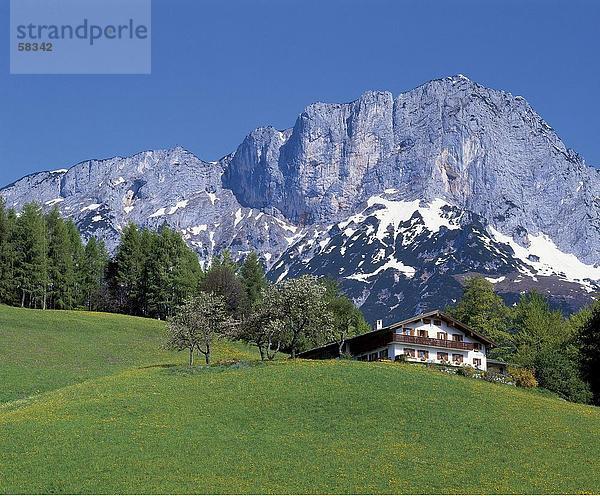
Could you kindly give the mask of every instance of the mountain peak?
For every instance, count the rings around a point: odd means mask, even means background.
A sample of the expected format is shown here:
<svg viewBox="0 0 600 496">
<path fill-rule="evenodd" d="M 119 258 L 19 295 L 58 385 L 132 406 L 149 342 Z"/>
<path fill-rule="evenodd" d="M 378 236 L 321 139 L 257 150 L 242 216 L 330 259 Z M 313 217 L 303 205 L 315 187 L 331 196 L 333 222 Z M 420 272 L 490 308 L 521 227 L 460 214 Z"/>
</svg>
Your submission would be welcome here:
<svg viewBox="0 0 600 496">
<path fill-rule="evenodd" d="M 277 276 L 294 275 L 293 263 L 282 255 L 299 243 L 305 246 L 296 257 L 307 262 L 305 269 L 324 273 L 340 261 L 333 274 L 349 280 L 358 299 L 364 292 L 367 274 L 373 274 L 373 294 L 387 305 L 390 293 L 401 311 L 409 302 L 408 283 L 417 303 L 431 284 L 439 284 L 446 268 L 457 277 L 467 271 L 509 280 L 509 271 L 520 271 L 511 281 L 529 277 L 527 283 L 544 290 L 554 284 L 540 277 L 558 276 L 575 284 L 583 273 L 596 280 L 593 264 L 600 264 L 600 174 L 565 147 L 550 126 L 521 98 L 477 84 L 464 75 L 458 74 L 431 81 L 394 97 L 389 91 L 367 91 L 350 103 L 315 103 L 306 107 L 291 129 L 258 128 L 248 134 L 234 152 L 216 162 L 204 162 L 182 147 L 142 152 L 130 157 L 86 161 L 71 168 L 68 173 L 38 173 L 1 190 L 9 205 L 19 208 L 33 199 L 48 207 L 57 205 L 63 214 L 74 219 L 85 236 L 98 236 L 114 248 L 123 226 L 130 221 L 153 228 L 165 223 L 179 230 L 204 261 L 227 247 L 239 257 L 251 250 L 259 252 L 268 266 L 278 268 Z M 404 219 L 396 232 L 390 231 L 388 221 L 374 229 L 379 234 L 376 252 L 369 233 L 375 228 L 372 209 L 382 209 L 368 201 L 393 190 L 385 219 Z M 435 211 L 417 206 L 435 201 L 444 206 Z M 423 272 L 406 283 L 407 267 Z M 338 236 L 340 231 L 348 238 L 329 245 L 326 238 Z M 366 240 L 361 246 L 353 234 L 363 228 Z M 450 277 L 439 291 L 444 294 L 457 280 Z M 307 253 L 324 244 L 316 259 Z M 577 278 L 557 275 L 556 266 L 566 274 L 577 274 Z M 417 237 L 423 249 L 414 249 Z M 339 225 L 352 218 L 356 224 Z M 445 220 L 461 218 L 458 224 Z M 462 224 L 472 224 L 468 232 Z M 441 230 L 428 228 L 440 224 Z"/>
<path fill-rule="evenodd" d="M 443 80 L 447 80 L 453 83 L 462 82 L 468 82 L 473 83 L 473 81 L 468 77 L 464 75 L 459 73 L 454 75 L 448 76 L 442 79 Z"/>
</svg>

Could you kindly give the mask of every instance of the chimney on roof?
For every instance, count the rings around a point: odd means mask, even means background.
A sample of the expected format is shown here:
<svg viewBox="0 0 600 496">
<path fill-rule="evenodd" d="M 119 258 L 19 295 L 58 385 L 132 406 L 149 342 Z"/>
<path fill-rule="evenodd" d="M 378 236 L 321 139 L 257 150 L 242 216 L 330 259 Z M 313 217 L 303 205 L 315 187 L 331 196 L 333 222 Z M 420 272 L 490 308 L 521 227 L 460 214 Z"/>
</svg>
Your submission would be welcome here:
<svg viewBox="0 0 600 496">
<path fill-rule="evenodd" d="M 376 322 L 376 324 L 375 329 L 378 330 L 383 328 L 383 321 L 380 319 L 379 318 Z"/>
</svg>

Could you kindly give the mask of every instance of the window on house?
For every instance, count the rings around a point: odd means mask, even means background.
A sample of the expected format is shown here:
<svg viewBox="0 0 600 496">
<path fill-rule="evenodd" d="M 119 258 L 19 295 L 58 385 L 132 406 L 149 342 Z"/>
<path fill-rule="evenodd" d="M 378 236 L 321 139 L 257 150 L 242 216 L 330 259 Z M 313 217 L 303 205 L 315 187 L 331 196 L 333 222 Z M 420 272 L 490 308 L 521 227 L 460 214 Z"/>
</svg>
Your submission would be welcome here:
<svg viewBox="0 0 600 496">
<path fill-rule="evenodd" d="M 409 357 L 414 358 L 415 356 L 415 350 L 413 349 L 408 348 L 404 348 L 404 354 L 408 356 Z"/>
<path fill-rule="evenodd" d="M 448 353 L 442 352 L 438 352 L 437 355 L 437 360 L 440 361 L 448 361 Z"/>
<path fill-rule="evenodd" d="M 461 354 L 452 354 L 452 361 L 456 363 L 463 363 L 463 355 Z"/>
<path fill-rule="evenodd" d="M 419 329 L 419 337 L 428 337 L 428 333 L 427 330 Z"/>
<path fill-rule="evenodd" d="M 378 357 L 378 354 L 376 353 L 371 353 L 369 356 L 369 361 L 376 361 Z"/>
<path fill-rule="evenodd" d="M 481 359 L 475 358 L 474 357 L 473 362 L 474 367 L 479 368 L 481 367 L 481 363 L 482 363 Z"/>
<path fill-rule="evenodd" d="M 459 334 L 452 334 L 452 338 L 454 342 L 455 341 L 462 342 L 463 340 L 463 335 Z"/>
<path fill-rule="evenodd" d="M 447 340 L 447 333 L 445 332 L 438 332 L 437 335 L 437 339 L 443 340 Z"/>
<path fill-rule="evenodd" d="M 476 351 L 480 351 L 481 348 L 479 343 L 473 343 L 473 350 Z"/>
<path fill-rule="evenodd" d="M 423 319 L 423 323 L 426 324 L 431 324 L 431 320 L 429 319 Z"/>
<path fill-rule="evenodd" d="M 433 324 L 437 326 L 441 326 L 442 324 L 441 320 L 435 320 L 434 319 Z"/>
<path fill-rule="evenodd" d="M 388 355 L 387 350 L 381 350 L 379 353 L 379 358 L 381 359 L 388 358 Z"/>
<path fill-rule="evenodd" d="M 428 359 L 429 355 L 429 352 L 426 350 L 418 350 L 418 358 L 421 359 Z"/>
</svg>

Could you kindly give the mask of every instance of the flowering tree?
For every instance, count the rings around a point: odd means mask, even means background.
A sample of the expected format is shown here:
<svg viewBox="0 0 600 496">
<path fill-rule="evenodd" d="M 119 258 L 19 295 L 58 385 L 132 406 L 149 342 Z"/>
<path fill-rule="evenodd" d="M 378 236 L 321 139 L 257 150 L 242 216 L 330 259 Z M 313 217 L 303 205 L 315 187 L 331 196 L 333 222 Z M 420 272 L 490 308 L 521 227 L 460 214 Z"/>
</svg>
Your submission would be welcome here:
<svg viewBox="0 0 600 496">
<path fill-rule="evenodd" d="M 283 335 L 286 345 L 290 352 L 291 358 L 295 358 L 300 347 L 319 344 L 325 340 L 331 335 L 333 318 L 327 307 L 327 302 L 325 298 L 326 289 L 315 276 L 303 276 L 296 279 L 288 279 L 269 287 L 265 293 L 264 300 L 273 321 L 279 321 L 279 328 Z"/>
<path fill-rule="evenodd" d="M 225 301 L 222 296 L 201 292 L 198 296 L 190 298 L 179 308 L 175 316 L 168 321 L 168 329 L 167 348 L 179 351 L 187 349 L 189 353 L 189 367 L 194 365 L 194 350 L 205 356 L 206 365 L 210 365 L 211 357 L 211 347 L 215 338 L 226 335 L 228 330 L 232 327 L 233 323 L 228 316 Z"/>
</svg>

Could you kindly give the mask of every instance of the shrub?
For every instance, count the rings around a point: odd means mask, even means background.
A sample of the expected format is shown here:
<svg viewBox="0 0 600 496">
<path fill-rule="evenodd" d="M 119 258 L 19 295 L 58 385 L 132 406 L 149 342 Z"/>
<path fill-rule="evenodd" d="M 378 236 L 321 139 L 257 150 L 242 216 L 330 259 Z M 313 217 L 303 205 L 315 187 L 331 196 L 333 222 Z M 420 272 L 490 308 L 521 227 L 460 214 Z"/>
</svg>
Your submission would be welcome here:
<svg viewBox="0 0 600 496">
<path fill-rule="evenodd" d="M 457 372 L 456 367 L 442 365 L 438 367 L 440 371 L 445 373 L 454 375 L 458 373 Z"/>
<path fill-rule="evenodd" d="M 532 370 L 526 368 L 516 367 L 509 367 L 508 370 L 509 374 L 513 379 L 515 383 L 518 387 L 529 388 L 533 388 L 538 386 L 538 383 Z"/>
<path fill-rule="evenodd" d="M 484 380 L 489 382 L 498 383 L 509 385 L 516 385 L 511 377 L 507 375 L 494 372 L 487 371 L 480 377 Z"/>
<path fill-rule="evenodd" d="M 560 350 L 549 350 L 539 354 L 536 358 L 535 364 L 536 376 L 540 386 L 558 394 L 561 397 L 570 401 L 582 403 L 589 403 L 592 399 L 592 394 L 590 390 L 589 385 L 582 380 L 579 374 L 578 365 L 576 361 Z"/>
<path fill-rule="evenodd" d="M 401 355 L 396 355 L 394 361 L 399 362 L 406 362 L 407 360 L 407 356 L 404 354 L 399 354 Z"/>
<path fill-rule="evenodd" d="M 473 377 L 477 374 L 476 373 L 475 369 L 469 365 L 465 365 L 465 366 L 460 367 L 457 369 L 457 373 L 462 376 L 467 377 Z"/>
</svg>

